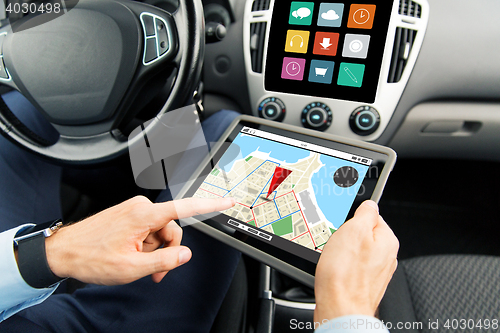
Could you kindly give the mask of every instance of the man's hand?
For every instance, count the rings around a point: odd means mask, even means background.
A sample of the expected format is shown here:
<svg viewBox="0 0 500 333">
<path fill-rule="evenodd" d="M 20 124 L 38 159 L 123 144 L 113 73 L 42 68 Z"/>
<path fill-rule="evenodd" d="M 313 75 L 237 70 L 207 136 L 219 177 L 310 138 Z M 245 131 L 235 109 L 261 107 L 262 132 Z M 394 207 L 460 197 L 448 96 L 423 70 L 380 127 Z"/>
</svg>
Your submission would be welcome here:
<svg viewBox="0 0 500 333">
<path fill-rule="evenodd" d="M 347 315 L 364 315 L 373 316 L 384 294 L 388 284 L 397 266 L 397 254 L 399 247 L 399 242 L 390 228 L 379 214 L 377 204 L 372 201 L 365 201 L 356 211 L 354 217 L 336 231 L 325 246 L 320 258 L 316 271 L 315 289 L 316 307 L 314 318 L 316 322 L 320 322 Z"/>
<path fill-rule="evenodd" d="M 63 228 L 46 240 L 46 250 L 48 263 L 54 274 L 61 277 L 71 277 L 87 283 L 106 285 L 126 284 L 151 274 L 153 281 L 160 282 L 169 271 L 189 261 L 192 255 L 190 249 L 180 245 L 182 237 L 182 230 L 174 220 L 228 209 L 236 204 L 233 198 L 219 199 L 186 199 L 154 204 L 145 197 L 136 197 L 110 208 L 80 222 Z"/>
</svg>

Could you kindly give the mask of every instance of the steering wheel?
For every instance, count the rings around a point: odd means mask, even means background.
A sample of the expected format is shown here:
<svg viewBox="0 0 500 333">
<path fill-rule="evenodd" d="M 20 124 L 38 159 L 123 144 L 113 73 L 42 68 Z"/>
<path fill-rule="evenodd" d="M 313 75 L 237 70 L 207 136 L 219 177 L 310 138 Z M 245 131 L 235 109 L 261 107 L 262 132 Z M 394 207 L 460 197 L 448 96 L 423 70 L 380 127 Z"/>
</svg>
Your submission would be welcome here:
<svg viewBox="0 0 500 333">
<path fill-rule="evenodd" d="M 138 112 L 140 95 L 148 93 L 151 82 L 157 82 L 160 74 L 169 72 L 173 79 L 170 92 L 157 116 L 162 115 L 170 110 L 186 105 L 192 98 L 199 81 L 204 53 L 204 20 L 201 0 L 179 0 L 179 8 L 173 13 L 142 3 L 125 0 L 81 0 L 77 1 L 65 1 L 64 11 L 28 16 L 0 30 L 0 48 L 1 52 L 0 83 L 9 86 L 24 95 L 44 116 L 60 134 L 59 139 L 55 144 L 51 144 L 31 131 L 19 121 L 5 105 L 0 105 L 0 128 L 3 135 L 16 144 L 34 153 L 60 164 L 71 165 L 88 165 L 110 160 L 126 152 L 128 148 L 128 140 L 118 127 L 133 118 Z M 163 125 L 158 121 L 152 121 L 144 130 L 146 134 Z"/>
</svg>

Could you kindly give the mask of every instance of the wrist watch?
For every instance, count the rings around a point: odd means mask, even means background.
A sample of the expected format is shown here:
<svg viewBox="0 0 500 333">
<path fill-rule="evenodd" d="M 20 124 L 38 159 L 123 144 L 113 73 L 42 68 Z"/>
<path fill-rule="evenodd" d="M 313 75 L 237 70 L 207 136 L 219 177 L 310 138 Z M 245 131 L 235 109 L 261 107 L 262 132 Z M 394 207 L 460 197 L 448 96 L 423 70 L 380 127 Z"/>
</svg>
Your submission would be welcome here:
<svg viewBox="0 0 500 333">
<path fill-rule="evenodd" d="M 37 289 L 50 287 L 64 279 L 57 276 L 52 272 L 47 262 L 45 246 L 45 238 L 49 237 L 59 230 L 64 225 L 59 218 L 58 220 L 41 224 L 25 229 L 18 233 L 14 239 L 14 247 L 18 253 L 18 267 L 21 275 L 27 284 Z"/>
</svg>

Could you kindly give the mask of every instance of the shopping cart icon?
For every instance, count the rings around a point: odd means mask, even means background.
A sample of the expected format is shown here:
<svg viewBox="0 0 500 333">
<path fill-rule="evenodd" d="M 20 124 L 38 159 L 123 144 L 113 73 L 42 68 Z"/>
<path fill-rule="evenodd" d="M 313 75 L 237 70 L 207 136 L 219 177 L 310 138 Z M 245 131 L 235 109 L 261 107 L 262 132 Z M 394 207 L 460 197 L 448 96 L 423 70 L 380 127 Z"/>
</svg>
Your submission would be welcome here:
<svg viewBox="0 0 500 333">
<path fill-rule="evenodd" d="M 316 66 L 315 71 L 316 76 L 322 75 L 320 76 L 325 77 L 326 73 L 328 69 L 329 68 L 323 68 L 317 67 Z"/>
<path fill-rule="evenodd" d="M 311 60 L 308 80 L 311 82 L 326 84 L 332 84 L 332 78 L 334 71 L 334 67 L 335 63 L 332 61 L 315 60 Z"/>
</svg>

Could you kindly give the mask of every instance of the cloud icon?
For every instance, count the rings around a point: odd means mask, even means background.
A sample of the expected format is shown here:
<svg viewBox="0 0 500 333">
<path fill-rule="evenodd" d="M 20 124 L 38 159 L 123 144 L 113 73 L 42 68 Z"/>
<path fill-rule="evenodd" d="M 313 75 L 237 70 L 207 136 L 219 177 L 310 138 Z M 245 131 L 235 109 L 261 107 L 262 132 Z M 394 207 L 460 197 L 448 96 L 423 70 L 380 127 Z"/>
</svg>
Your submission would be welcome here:
<svg viewBox="0 0 500 333">
<path fill-rule="evenodd" d="M 321 18 L 325 20 L 333 21 L 339 19 L 339 15 L 334 11 L 336 10 L 329 10 L 326 12 L 324 12 L 321 14 Z"/>
</svg>

